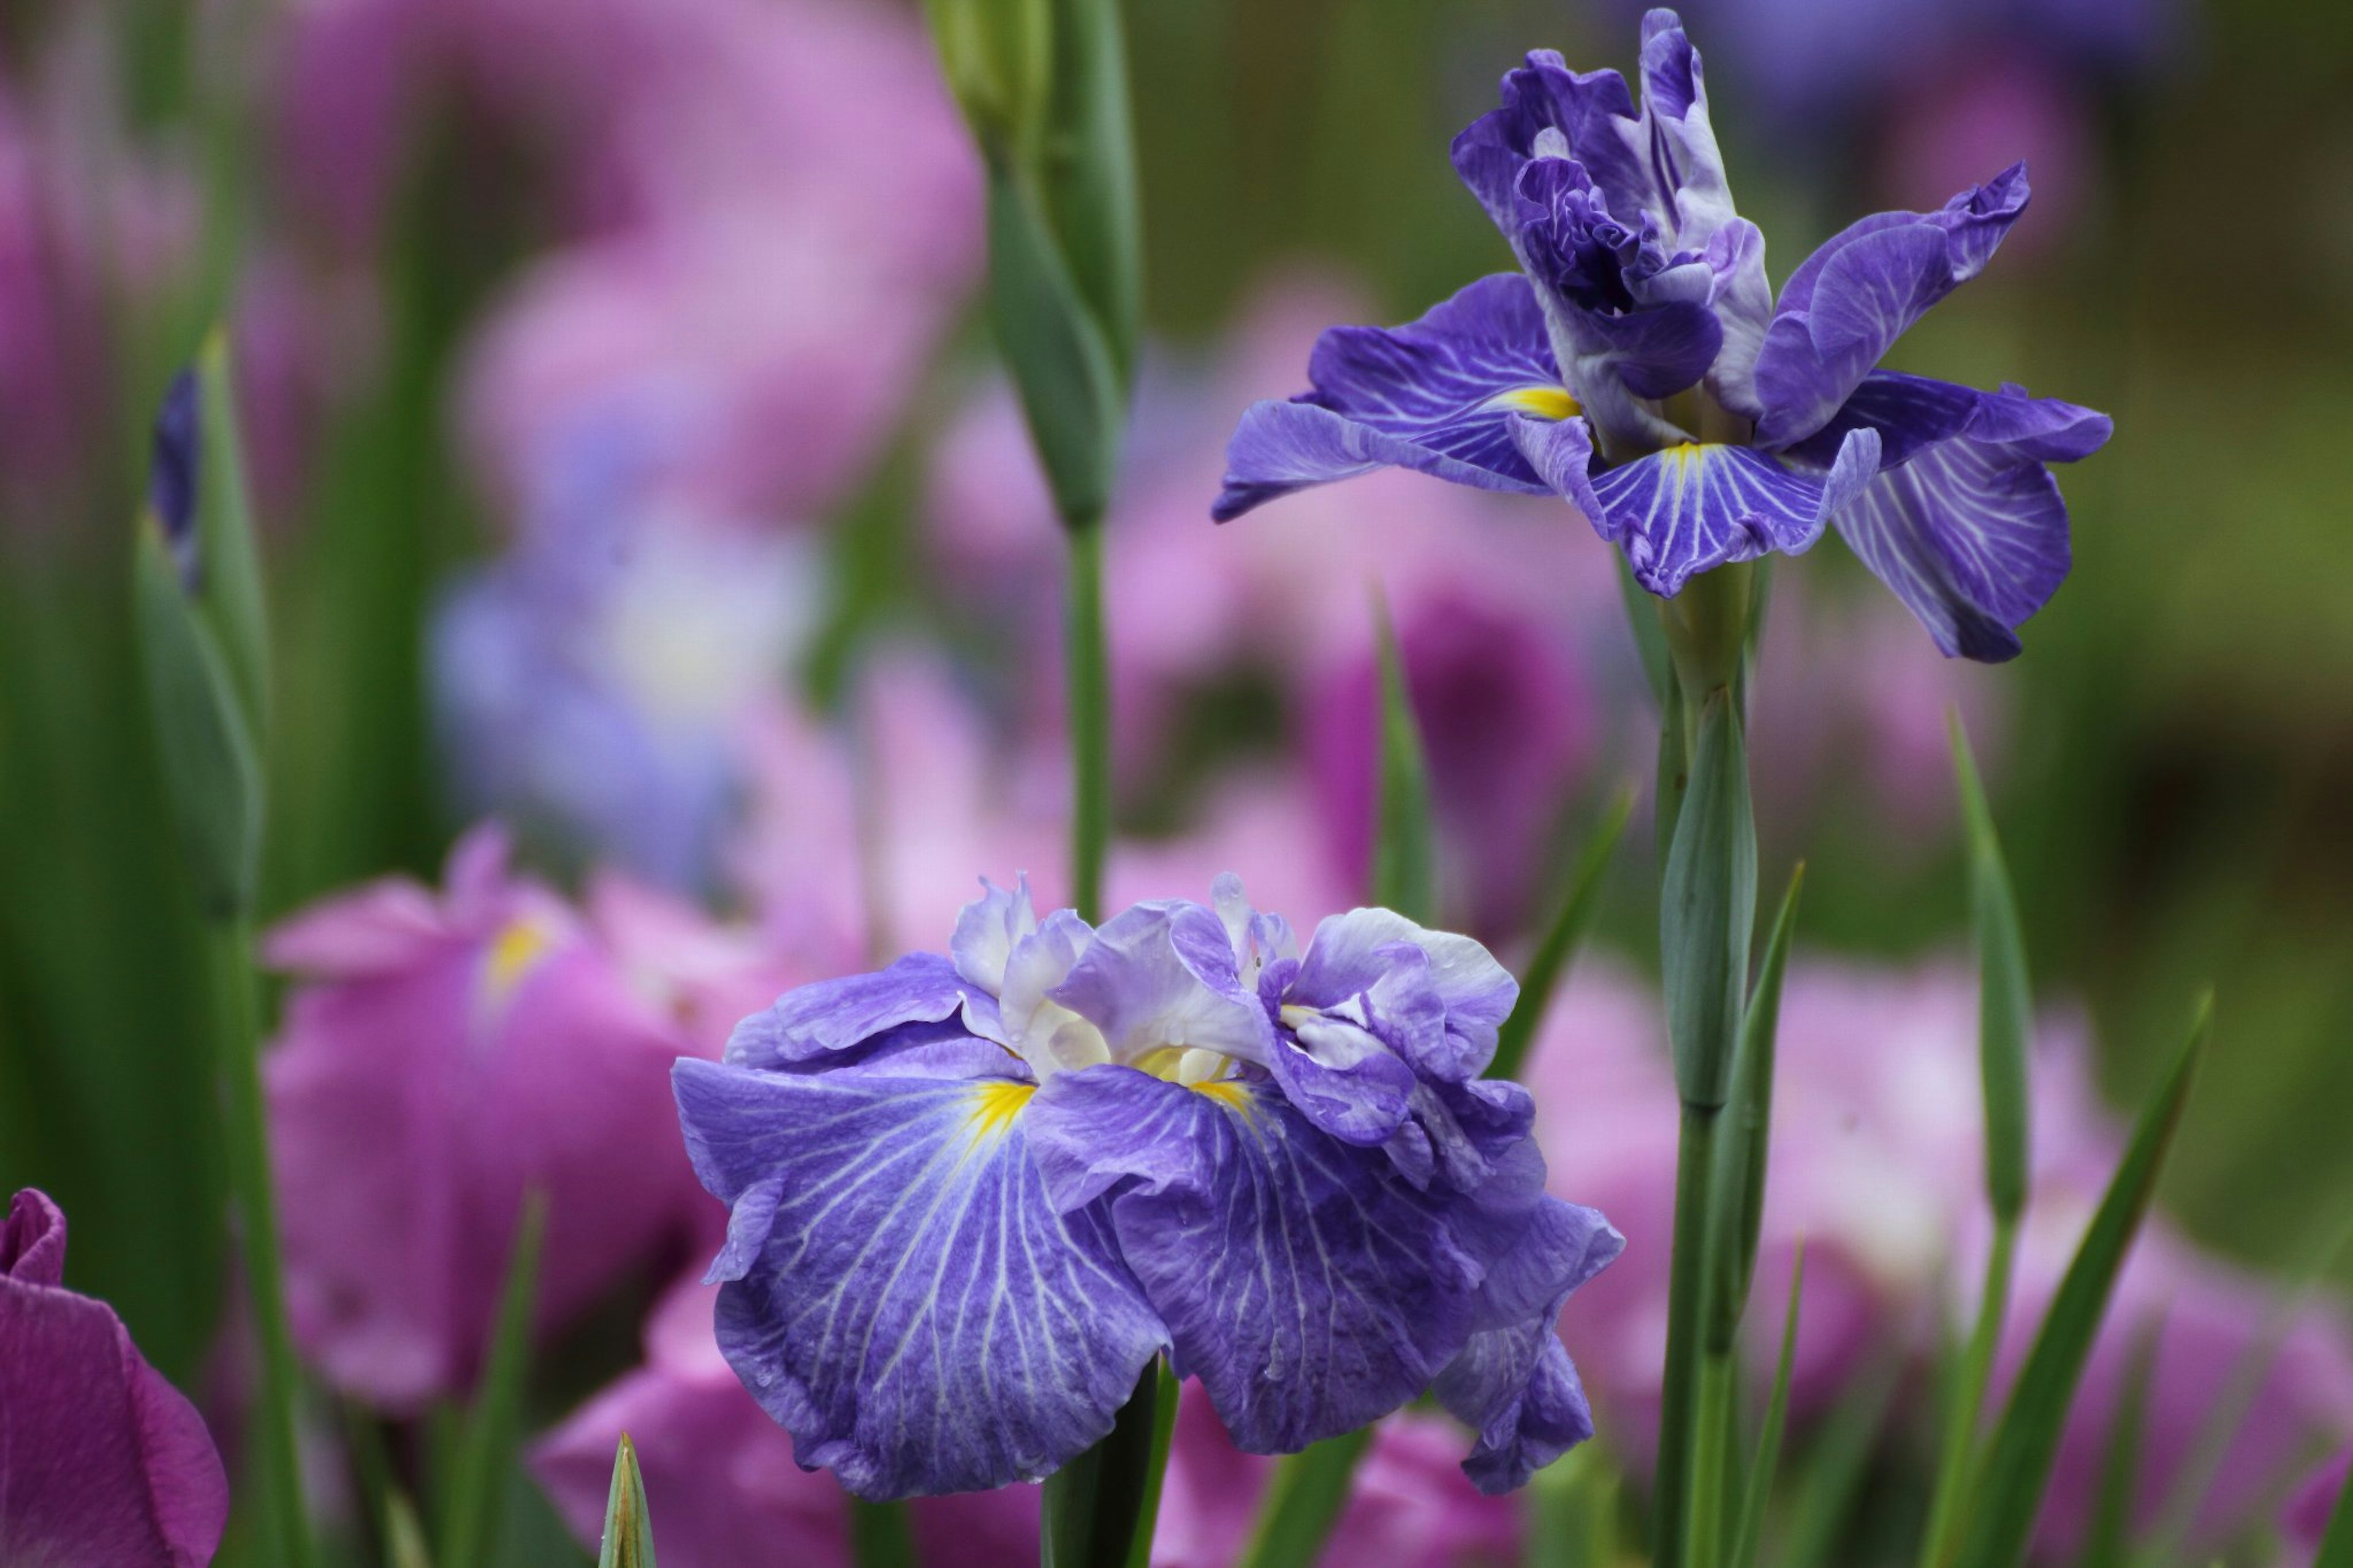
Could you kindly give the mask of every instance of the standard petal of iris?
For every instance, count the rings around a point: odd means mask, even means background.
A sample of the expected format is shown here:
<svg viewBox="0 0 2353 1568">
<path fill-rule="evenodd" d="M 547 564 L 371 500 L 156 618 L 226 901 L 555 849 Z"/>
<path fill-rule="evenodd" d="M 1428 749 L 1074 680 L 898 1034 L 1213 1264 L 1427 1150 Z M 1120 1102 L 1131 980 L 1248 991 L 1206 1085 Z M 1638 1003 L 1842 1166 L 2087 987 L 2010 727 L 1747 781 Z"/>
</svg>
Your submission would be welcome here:
<svg viewBox="0 0 2353 1568">
<path fill-rule="evenodd" d="M 1506 421 L 1514 411 L 1559 418 L 1574 413 L 1531 287 L 1519 274 L 1498 274 L 1473 283 L 1414 323 L 1396 329 L 1339 327 L 1324 333 L 1310 362 L 1313 391 L 1287 403 L 1265 401 L 1248 409 L 1229 446 L 1224 488 L 1212 510 L 1224 521 L 1290 491 L 1394 465 L 1491 491 L 1544 494 L 1548 488 L 1514 444 Z"/>
<path fill-rule="evenodd" d="M 2023 164 L 2016 164 L 1986 184 L 1958 195 L 1936 214 L 1886 213 L 1866 217 L 1834 237 L 1799 267 L 1785 287 L 1754 369 L 1757 392 L 1764 410 L 1755 433 L 1757 445 L 1778 448 L 1803 439 L 1827 424 L 1899 337 L 1937 301 L 1980 271 L 2027 204 L 2029 190 Z"/>
<path fill-rule="evenodd" d="M 1889 465 L 1835 521 L 1842 538 L 1919 618 L 1945 654 L 1994 663 L 2016 656 L 2021 646 L 2015 629 L 2048 602 L 2066 575 L 2072 559 L 2066 505 L 2046 464 L 2085 457 L 2105 442 L 2112 427 L 2105 416 L 2057 400 L 2032 398 L 2012 386 L 1994 395 L 1922 378 L 1879 373 L 1867 379 L 1831 428 L 1875 428 Z"/>
<path fill-rule="evenodd" d="M 707 1188 L 726 1201 L 752 1198 L 764 1235 L 730 1235 L 729 1258 L 740 1273 L 722 1289 L 716 1330 L 721 1346 L 748 1390 L 793 1436 L 800 1462 L 832 1468 L 849 1490 L 875 1500 L 990 1488 L 1042 1478 L 1103 1436 L 1165 1332 L 1095 1215 L 1056 1211 L 1029 1144 L 1030 1084 L 1006 1079 L 926 1080 L 845 1069 L 813 1075 L 764 1073 L 689 1060 L 679 1064 L 674 1082 L 690 1152 Z"/>
<path fill-rule="evenodd" d="M 1753 448 L 1723 445 L 1685 444 L 1609 470 L 1590 480 L 1598 510 L 1588 513 L 1600 535 L 1622 549 L 1638 582 L 1656 595 L 1672 596 L 1695 574 L 1776 551 L 1797 554 L 1810 547 L 1831 519 L 1853 500 L 1878 468 L 1878 436 L 1873 429 L 1849 431 L 1825 477 L 1799 473 Z"/>
<path fill-rule="evenodd" d="M 1057 1201 L 1069 1207 L 1106 1194 L 1122 1253 L 1166 1324 L 1179 1373 L 1199 1377 L 1239 1446 L 1253 1452 L 1290 1452 L 1377 1419 L 1419 1394 L 1459 1352 L 1474 1326 L 1483 1264 L 1458 1237 L 1461 1204 L 1414 1189 L 1378 1150 L 1348 1146 L 1320 1132 L 1266 1084 L 1185 1089 L 1132 1070 L 1108 1067 L 1059 1076 L 1039 1093 L 1031 1135 Z"/>
<path fill-rule="evenodd" d="M 1187 1050 L 1203 1049 L 1244 1061 L 1264 1062 L 1273 1051 L 1273 1033 L 1262 1002 L 1240 982 L 1237 954 L 1223 921 L 1208 907 L 1182 900 L 1162 900 L 1135 905 L 1101 926 L 1063 982 L 1046 995 L 1099 1028 L 1113 1061 L 1155 1066 Z"/>
</svg>

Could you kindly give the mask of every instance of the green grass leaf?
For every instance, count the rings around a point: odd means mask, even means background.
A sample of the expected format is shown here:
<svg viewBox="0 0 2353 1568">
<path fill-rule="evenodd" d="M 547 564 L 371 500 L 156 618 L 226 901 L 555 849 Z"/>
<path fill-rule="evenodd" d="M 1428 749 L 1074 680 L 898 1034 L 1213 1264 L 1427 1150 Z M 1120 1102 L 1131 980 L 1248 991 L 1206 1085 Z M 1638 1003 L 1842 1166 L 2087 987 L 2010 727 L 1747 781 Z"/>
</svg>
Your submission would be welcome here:
<svg viewBox="0 0 2353 1568">
<path fill-rule="evenodd" d="M 1517 1006 L 1500 1029 L 1497 1049 L 1487 1070 L 1488 1077 L 1517 1078 L 1554 995 L 1592 924 L 1599 904 L 1603 879 L 1635 803 L 1631 785 L 1621 787 L 1605 808 L 1569 876 L 1567 894 L 1525 968 Z"/>
<path fill-rule="evenodd" d="M 456 1444 L 457 1457 L 442 1516 L 445 1522 L 440 1546 L 443 1568 L 490 1568 L 496 1559 L 508 1475 L 516 1458 L 547 1207 L 545 1194 L 535 1187 L 525 1194 L 498 1306 L 492 1342 L 474 1406 Z"/>
<path fill-rule="evenodd" d="M 1995 1432 L 1980 1479 L 1962 1505 L 1967 1522 L 1957 1561 L 1961 1568 L 2006 1568 L 2021 1561 L 2047 1486 L 2062 1430 L 2124 1259 L 2152 1200 L 2158 1173 L 2179 1121 L 2195 1070 L 2211 1030 L 2211 996 L 2200 1000 L 2187 1042 L 2137 1122 L 2130 1143 L 2059 1288 Z"/>
<path fill-rule="evenodd" d="M 1280 1460 L 1262 1505 L 1249 1549 L 1241 1560 L 1242 1568 L 1303 1568 L 1316 1562 L 1345 1509 L 1357 1466 L 1372 1442 L 1369 1426 L 1321 1442 Z"/>
<path fill-rule="evenodd" d="M 1728 690 L 1711 692 L 1701 712 L 1688 789 L 1676 826 L 1662 887 L 1661 950 L 1663 986 L 1679 1096 L 1688 1105 L 1718 1108 L 1725 1103 L 1745 1003 L 1756 901 L 1757 850 L 1742 724 Z"/>
<path fill-rule="evenodd" d="M 1706 1300 L 1702 1310 L 1708 1351 L 1718 1355 L 1732 1352 L 1751 1285 L 1761 1227 L 1770 1138 L 1778 1021 L 1783 982 L 1804 876 L 1802 862 L 1793 872 L 1773 927 L 1755 985 L 1744 1015 L 1730 1096 L 1718 1131 L 1710 1200 Z"/>
<path fill-rule="evenodd" d="M 1980 973 L 1979 1045 L 1985 1110 L 1986 1166 L 1989 1196 L 1997 1219 L 2016 1220 L 2027 1201 L 2029 1142 L 2027 1063 L 2031 1025 L 2031 990 L 2014 894 L 1983 789 L 1957 710 L 1951 716 L 1951 741 L 1968 845 L 1970 898 Z"/>
<path fill-rule="evenodd" d="M 1436 919 L 1436 854 L 1425 752 L 1387 601 L 1376 590 L 1372 605 L 1381 675 L 1379 804 L 1374 864 L 1373 902 L 1428 925 Z"/>
<path fill-rule="evenodd" d="M 641 1471 L 632 1439 L 625 1431 L 618 1439 L 597 1568 L 655 1568 L 654 1543 Z M 862 1564 L 871 1561 L 861 1554 L 857 1560 Z M 901 1561 L 913 1562 L 912 1551 Z M 854 1514 L 853 1537 L 858 1539 Z"/>
<path fill-rule="evenodd" d="M 1725 1560 L 1728 1568 L 1751 1568 L 1758 1561 L 1766 1510 L 1775 1481 L 1787 1420 L 1799 1325 L 1804 1267 L 1804 1245 L 1801 1237 L 1795 1250 L 1788 1301 L 1774 1378 L 1743 1500 Z"/>
</svg>

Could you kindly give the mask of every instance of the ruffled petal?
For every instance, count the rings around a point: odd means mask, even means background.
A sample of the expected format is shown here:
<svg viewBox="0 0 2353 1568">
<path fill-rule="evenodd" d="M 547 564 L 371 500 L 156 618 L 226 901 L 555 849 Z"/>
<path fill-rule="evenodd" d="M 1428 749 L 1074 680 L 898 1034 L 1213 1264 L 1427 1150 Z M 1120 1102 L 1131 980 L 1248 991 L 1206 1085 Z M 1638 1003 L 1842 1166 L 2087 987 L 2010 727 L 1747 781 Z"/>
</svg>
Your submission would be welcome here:
<svg viewBox="0 0 2353 1568">
<path fill-rule="evenodd" d="M 1826 476 L 1796 472 L 1767 455 L 1744 447 L 1694 444 L 1675 447 L 1609 470 L 1590 481 L 1599 510 L 1589 512 L 1598 532 L 1622 549 L 1638 582 L 1654 595 L 1672 596 L 1695 574 L 1776 551 L 1797 554 L 1810 547 L 1831 518 L 1853 500 L 1878 468 L 1878 436 L 1868 428 L 1849 432 Z"/>
<path fill-rule="evenodd" d="M 1185 1089 L 1131 1070 L 1103 1068 L 1056 1078 L 1032 1110 L 1032 1142 L 1057 1200 L 1067 1207 L 1106 1195 L 1122 1253 L 1167 1325 L 1178 1372 L 1199 1377 L 1239 1446 L 1252 1452 L 1289 1452 L 1369 1423 L 1417 1395 L 1460 1351 L 1474 1326 L 1486 1253 L 1493 1244 L 1467 1204 L 1414 1189 L 1377 1151 L 1356 1148 L 1322 1134 L 1266 1084 Z"/>
<path fill-rule="evenodd" d="M 1992 181 L 1957 195 L 1936 214 L 1884 213 L 1862 219 L 1833 237 L 1799 266 L 1785 287 L 1755 365 L 1756 390 L 1764 410 L 1756 432 L 1758 445 L 1778 448 L 1803 439 L 1827 424 L 1899 337 L 1933 305 L 1981 269 L 2026 206 L 2030 193 L 2023 164 L 2015 164 Z"/>
<path fill-rule="evenodd" d="M 905 1025 L 940 1022 L 959 1016 L 968 998 L 976 998 L 993 1018 L 995 1000 L 960 974 L 954 962 L 941 954 L 920 952 L 906 955 L 882 971 L 808 984 L 786 994 L 766 1011 L 744 1019 L 732 1033 L 723 1059 L 733 1065 L 772 1070 L 850 1051 Z"/>
<path fill-rule="evenodd" d="M 1516 1003 L 1519 985 L 1482 943 L 1467 936 L 1432 931 L 1386 909 L 1361 908 L 1319 922 L 1296 976 L 1286 989 L 1285 1001 L 1324 1010 L 1359 1002 L 1371 1027 L 1422 1075 L 1456 1082 L 1474 1077 L 1493 1056 L 1500 1027 Z"/>
<path fill-rule="evenodd" d="M 1136 905 L 1099 927 L 1064 981 L 1047 994 L 1102 1031 L 1111 1061 L 1130 1064 L 1200 1048 L 1245 1061 L 1263 1063 L 1271 1053 L 1274 1034 L 1262 1002 L 1240 982 L 1238 957 L 1222 919 L 1207 906 L 1182 900 L 1161 900 Z"/>
<path fill-rule="evenodd" d="M 1005 985 L 1006 965 L 1017 943 L 1038 930 L 1039 922 L 1024 872 L 1012 890 L 1001 889 L 983 878 L 984 896 L 965 906 L 959 914 L 949 949 L 956 973 L 973 985 L 992 995 L 1000 994 Z"/>
<path fill-rule="evenodd" d="M 2015 629 L 2049 601 L 2072 563 L 2067 510 L 2047 463 L 2075 460 L 2099 448 L 2113 428 L 2106 416 L 2060 400 L 2031 398 L 2013 385 L 1993 394 L 1924 378 L 1879 372 L 1867 378 L 1829 428 L 1799 451 L 1812 456 L 1841 431 L 1874 430 L 1882 441 L 1883 469 L 1836 519 L 1841 536 L 1918 617 L 1946 655 L 1995 663 L 2014 657 L 2022 647 Z"/>
<path fill-rule="evenodd" d="M 715 1329 L 721 1348 L 748 1390 L 793 1436 L 799 1462 L 831 1468 L 849 1490 L 872 1500 L 985 1489 L 1042 1478 L 1102 1437 L 1166 1334 L 1097 1214 L 1057 1211 L 1030 1152 L 1031 1084 L 1009 1079 L 925 1080 L 849 1070 L 778 1075 L 687 1059 L 673 1079 L 690 1153 L 708 1190 L 731 1204 L 757 1193 L 765 1234 L 732 1237 Z"/>
<path fill-rule="evenodd" d="M 1546 488 L 1520 455 L 1506 424 L 1513 413 L 1573 414 L 1533 289 L 1521 275 L 1502 273 L 1473 283 L 1414 323 L 1396 329 L 1339 327 L 1324 333 L 1310 362 L 1313 391 L 1289 402 L 1262 402 L 1247 410 L 1229 447 L 1227 474 L 1212 514 L 1222 522 L 1293 490 L 1395 466 L 1484 489 L 1541 495 Z"/>
</svg>

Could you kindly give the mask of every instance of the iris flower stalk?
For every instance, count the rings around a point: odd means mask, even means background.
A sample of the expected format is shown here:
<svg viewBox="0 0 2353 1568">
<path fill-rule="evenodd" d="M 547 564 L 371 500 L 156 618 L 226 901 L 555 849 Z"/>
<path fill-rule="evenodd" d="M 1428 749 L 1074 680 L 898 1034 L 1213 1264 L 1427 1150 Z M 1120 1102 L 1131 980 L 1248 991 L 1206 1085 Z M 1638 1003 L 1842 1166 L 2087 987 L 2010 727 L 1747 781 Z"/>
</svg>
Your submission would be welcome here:
<svg viewBox="0 0 2353 1568">
<path fill-rule="evenodd" d="M 1103 617 L 1103 531 L 1132 400 L 1141 310 L 1139 220 L 1123 31 L 1114 0 L 930 0 L 925 5 L 947 79 L 973 130 L 987 165 L 990 316 L 1069 542 L 1065 631 L 1069 718 L 1073 763 L 1071 890 L 1081 918 L 1097 919 L 1112 816 L 1110 683 Z M 1113 1429 L 1097 1447 L 1049 1479 L 1044 1499 L 1043 1558 L 1061 1568 L 1118 1568 L 1149 1540 L 1174 1420 L 1173 1386 L 1164 1370 L 1145 1365 Z"/>
<path fill-rule="evenodd" d="M 259 1058 L 259 980 L 253 944 L 254 887 L 264 815 L 260 762 L 267 720 L 268 633 L 225 340 L 216 331 L 167 393 L 155 426 L 149 496 L 134 556 L 134 594 L 143 674 L 184 858 L 206 922 L 224 1088 L 227 1151 L 262 1363 L 259 1450 L 278 1563 L 305 1568 L 314 1559 L 301 1490 L 295 1425 L 300 1381 L 284 1300 L 280 1229 L 271 1184 Z"/>
<path fill-rule="evenodd" d="M 1223 522 L 1299 489 L 1396 466 L 1486 490 L 1563 498 L 1621 553 L 1631 583 L 1657 601 L 1657 626 L 1635 611 L 1661 701 L 1662 965 L 1682 1116 L 1666 1374 L 1652 1510 L 1655 1560 L 1674 1568 L 1689 1558 L 1694 1436 L 1705 1338 L 1700 1321 L 1711 1237 L 1740 1233 L 1710 1211 L 1715 1149 L 1745 1012 L 1756 898 L 1756 849 L 1745 742 L 1750 665 L 1770 556 L 1802 553 L 1834 528 L 1949 656 L 1999 662 L 2021 651 L 2018 627 L 2053 595 L 2070 565 L 2067 513 L 2048 465 L 2088 457 L 2111 432 L 2105 416 L 2008 384 L 1994 393 L 1876 368 L 1899 336 L 1941 299 L 1982 269 L 2028 203 L 2027 173 L 2016 164 L 1929 213 L 1879 213 L 1838 233 L 1772 290 L 1759 229 L 1737 213 L 1714 132 L 1700 59 L 1673 11 L 1654 9 L 1641 26 L 1641 102 L 1617 71 L 1573 72 L 1556 52 L 1537 50 L 1503 79 L 1500 105 L 1454 139 L 1453 165 L 1508 243 L 1518 268 L 1478 280 L 1409 326 L 1330 330 L 1310 358 L 1311 391 L 1246 411 L 1212 514 Z"/>
</svg>

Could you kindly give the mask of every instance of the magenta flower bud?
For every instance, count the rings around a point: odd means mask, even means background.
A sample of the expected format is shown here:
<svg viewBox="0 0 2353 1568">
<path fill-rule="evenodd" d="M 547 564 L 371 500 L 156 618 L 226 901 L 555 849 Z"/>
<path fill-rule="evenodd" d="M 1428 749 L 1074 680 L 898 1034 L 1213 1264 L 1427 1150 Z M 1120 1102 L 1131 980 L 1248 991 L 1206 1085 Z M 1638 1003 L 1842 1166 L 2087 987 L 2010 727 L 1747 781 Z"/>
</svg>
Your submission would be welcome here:
<svg viewBox="0 0 2353 1568">
<path fill-rule="evenodd" d="M 229 1495 L 220 1458 L 195 1405 L 145 1363 L 119 1318 L 105 1303 L 63 1288 L 67 1232 L 64 1215 L 47 1195 L 28 1188 L 16 1194 L 0 1227 L 0 1561 L 11 1564 L 104 1564 L 108 1568 L 203 1568 L 220 1542 Z"/>
<path fill-rule="evenodd" d="M 504 834 L 485 826 L 453 850 L 443 893 L 396 878 L 329 900 L 277 928 L 265 946 L 270 963 L 301 976 L 266 1071 L 285 1240 L 289 1304 L 299 1342 L 333 1384 L 398 1410 L 464 1389 L 478 1371 L 524 1193 L 543 1190 L 550 1211 L 539 1290 L 541 1327 L 558 1326 L 714 1216 L 695 1191 L 669 1107 L 667 1074 L 675 1058 L 716 1047 L 695 1025 L 697 992 L 717 983 L 711 972 L 647 994 L 660 974 L 635 973 L 608 938 L 544 888 L 509 874 Z M 638 918 L 636 940 L 675 953 L 691 951 L 670 921 Z"/>
</svg>

